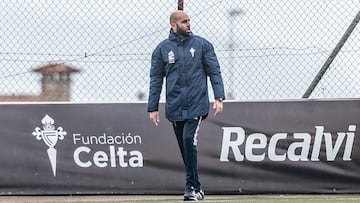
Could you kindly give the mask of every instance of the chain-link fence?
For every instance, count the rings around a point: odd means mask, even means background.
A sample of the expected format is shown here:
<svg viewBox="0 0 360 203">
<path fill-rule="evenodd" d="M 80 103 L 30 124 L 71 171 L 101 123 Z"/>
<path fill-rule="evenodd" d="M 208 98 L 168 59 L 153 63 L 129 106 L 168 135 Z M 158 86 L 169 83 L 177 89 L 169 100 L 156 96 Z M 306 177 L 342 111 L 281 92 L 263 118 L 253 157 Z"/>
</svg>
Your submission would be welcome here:
<svg viewBox="0 0 360 203">
<path fill-rule="evenodd" d="M 101 102 L 146 100 L 148 88 L 151 53 L 157 44 L 168 36 L 169 28 L 169 14 L 178 8 L 177 0 L 36 0 L 1 0 L 0 5 L 0 100 L 7 101 L 27 98 L 38 100 L 46 89 L 58 94 L 62 91 L 69 91 L 70 101 L 79 102 L 97 101 Z M 221 65 L 226 93 L 229 99 L 264 99 L 301 98 L 317 74 L 326 62 L 352 22 L 357 23 L 355 19 L 360 9 L 360 0 L 243 0 L 210 0 L 204 1 L 184 0 L 184 10 L 191 16 L 193 33 L 204 37 L 213 43 Z M 310 98 L 351 98 L 360 96 L 360 26 L 356 26 L 349 36 L 340 50 L 311 94 Z M 54 80 L 63 80 L 62 83 L 52 83 L 49 88 L 43 88 Z M 56 89 L 55 85 L 63 85 L 63 89 Z"/>
</svg>

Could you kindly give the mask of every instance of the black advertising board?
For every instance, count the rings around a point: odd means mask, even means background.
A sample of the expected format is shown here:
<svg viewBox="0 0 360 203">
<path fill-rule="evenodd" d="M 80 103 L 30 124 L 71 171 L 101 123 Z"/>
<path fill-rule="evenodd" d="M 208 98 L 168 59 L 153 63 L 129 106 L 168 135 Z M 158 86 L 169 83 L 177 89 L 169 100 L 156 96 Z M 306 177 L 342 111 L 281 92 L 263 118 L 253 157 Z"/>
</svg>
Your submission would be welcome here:
<svg viewBox="0 0 360 203">
<path fill-rule="evenodd" d="M 161 107 L 161 122 L 159 127 L 154 127 L 149 119 L 145 103 L 22 103 L 2 103 L 0 107 L 0 194 L 5 195 L 34 194 L 179 194 L 183 192 L 185 181 L 184 167 L 170 123 L 164 118 L 163 103 Z M 228 194 L 291 193 L 360 193 L 360 156 L 358 131 L 360 118 L 360 100 L 287 100 L 276 101 L 224 102 L 224 113 L 216 117 L 210 115 L 201 125 L 198 144 L 199 150 L 199 166 L 200 178 L 207 193 Z"/>
</svg>

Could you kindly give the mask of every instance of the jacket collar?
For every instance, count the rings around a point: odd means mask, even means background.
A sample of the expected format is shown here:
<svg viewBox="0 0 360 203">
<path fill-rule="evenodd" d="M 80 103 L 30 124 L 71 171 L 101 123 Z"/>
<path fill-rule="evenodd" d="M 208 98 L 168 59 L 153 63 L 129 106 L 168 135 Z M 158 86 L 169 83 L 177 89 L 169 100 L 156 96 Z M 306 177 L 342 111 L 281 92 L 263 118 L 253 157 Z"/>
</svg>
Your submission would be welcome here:
<svg viewBox="0 0 360 203">
<path fill-rule="evenodd" d="M 169 40 L 174 41 L 180 42 L 185 41 L 189 39 L 193 36 L 192 32 L 190 32 L 189 36 L 184 36 L 186 37 L 181 36 L 173 31 L 173 29 L 170 29 L 169 38 Z"/>
</svg>

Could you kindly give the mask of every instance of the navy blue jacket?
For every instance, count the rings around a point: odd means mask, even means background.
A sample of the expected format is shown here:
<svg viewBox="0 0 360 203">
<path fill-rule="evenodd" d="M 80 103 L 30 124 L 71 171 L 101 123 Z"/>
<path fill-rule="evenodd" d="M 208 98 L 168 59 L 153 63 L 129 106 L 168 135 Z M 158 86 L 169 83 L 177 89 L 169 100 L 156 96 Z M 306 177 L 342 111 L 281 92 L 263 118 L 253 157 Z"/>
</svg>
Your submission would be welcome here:
<svg viewBox="0 0 360 203">
<path fill-rule="evenodd" d="M 179 37 L 171 28 L 169 38 L 163 41 L 157 46 L 152 55 L 150 75 L 150 85 L 148 105 L 148 112 L 158 111 L 158 106 L 164 78 L 166 78 L 166 102 L 165 106 L 166 118 L 172 121 L 180 121 L 208 114 L 210 106 L 208 92 L 207 75 L 210 79 L 215 98 L 225 98 L 223 81 L 221 76 L 220 67 L 212 44 L 205 39 L 201 37 L 191 34 L 187 37 Z"/>
</svg>

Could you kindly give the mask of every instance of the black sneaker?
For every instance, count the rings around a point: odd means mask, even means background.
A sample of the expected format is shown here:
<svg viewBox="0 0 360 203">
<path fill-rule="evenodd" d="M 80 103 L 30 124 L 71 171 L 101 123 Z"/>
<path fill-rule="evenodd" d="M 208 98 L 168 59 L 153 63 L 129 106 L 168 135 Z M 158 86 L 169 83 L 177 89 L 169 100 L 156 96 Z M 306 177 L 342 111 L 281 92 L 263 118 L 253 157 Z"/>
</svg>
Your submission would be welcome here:
<svg viewBox="0 0 360 203">
<path fill-rule="evenodd" d="M 204 192 L 205 191 L 201 190 L 197 192 L 196 191 L 195 196 L 197 199 L 198 200 L 200 201 L 205 199 Z"/>
<path fill-rule="evenodd" d="M 184 201 L 198 201 L 198 199 L 196 197 L 195 191 L 185 191 L 184 196 Z"/>
</svg>

